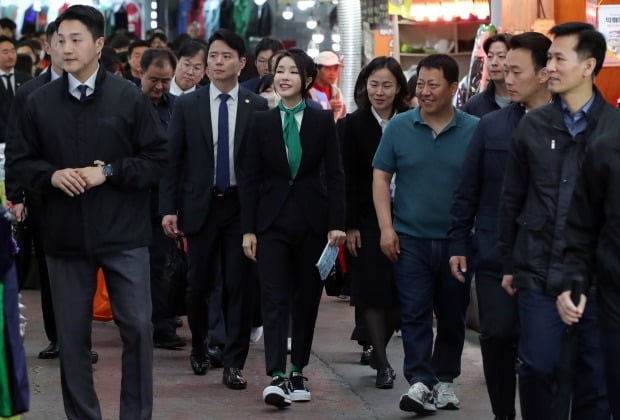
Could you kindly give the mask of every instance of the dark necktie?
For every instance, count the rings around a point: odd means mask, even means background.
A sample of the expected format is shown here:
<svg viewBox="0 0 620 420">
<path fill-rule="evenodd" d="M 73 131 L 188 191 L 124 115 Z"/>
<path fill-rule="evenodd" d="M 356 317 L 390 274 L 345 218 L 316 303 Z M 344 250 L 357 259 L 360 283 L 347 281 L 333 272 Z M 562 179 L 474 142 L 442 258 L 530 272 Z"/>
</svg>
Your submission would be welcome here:
<svg viewBox="0 0 620 420">
<path fill-rule="evenodd" d="M 218 138 L 217 151 L 216 174 L 216 188 L 221 192 L 225 191 L 229 184 L 230 175 L 229 166 L 229 137 L 228 114 L 227 101 L 230 97 L 230 95 L 223 93 L 219 95 L 220 103 L 218 117 Z"/>
<path fill-rule="evenodd" d="M 87 98 L 87 94 L 86 94 L 88 87 L 87 85 L 80 85 L 76 88 L 78 89 L 80 93 L 80 97 L 79 100 L 80 102 L 84 102 Z"/>
<path fill-rule="evenodd" d="M 13 74 L 6 74 L 1 76 L 6 79 L 6 88 L 8 93 L 10 97 L 14 97 L 14 93 L 11 81 L 12 75 Z"/>
</svg>

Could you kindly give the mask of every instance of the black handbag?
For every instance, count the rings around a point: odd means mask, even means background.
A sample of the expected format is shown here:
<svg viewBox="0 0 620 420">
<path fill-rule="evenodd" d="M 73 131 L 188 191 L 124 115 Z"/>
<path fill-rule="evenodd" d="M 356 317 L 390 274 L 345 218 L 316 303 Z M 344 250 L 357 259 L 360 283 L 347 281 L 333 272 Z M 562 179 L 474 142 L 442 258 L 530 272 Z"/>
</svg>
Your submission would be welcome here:
<svg viewBox="0 0 620 420">
<path fill-rule="evenodd" d="M 165 267 L 164 267 L 162 287 L 162 298 L 168 305 L 170 309 L 176 316 L 186 315 L 186 307 L 185 303 L 186 299 L 187 279 L 187 256 L 183 245 L 183 241 L 180 237 L 176 239 L 176 246 L 171 249 L 166 256 Z"/>
<path fill-rule="evenodd" d="M 338 260 L 336 260 L 334 266 L 328 276 L 324 282 L 325 291 L 328 296 L 340 296 L 342 289 L 344 281 L 344 274 L 341 268 Z"/>
</svg>

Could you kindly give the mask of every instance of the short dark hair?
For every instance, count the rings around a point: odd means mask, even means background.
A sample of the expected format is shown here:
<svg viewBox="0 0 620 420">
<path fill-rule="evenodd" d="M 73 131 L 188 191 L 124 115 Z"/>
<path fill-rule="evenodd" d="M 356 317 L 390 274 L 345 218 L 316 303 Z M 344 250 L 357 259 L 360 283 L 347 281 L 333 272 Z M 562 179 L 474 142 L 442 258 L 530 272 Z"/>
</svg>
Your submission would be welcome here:
<svg viewBox="0 0 620 420">
<path fill-rule="evenodd" d="M 50 42 L 55 32 L 56 33 L 57 31 L 57 25 L 55 21 L 53 21 L 48 24 L 45 32 L 47 41 Z"/>
<path fill-rule="evenodd" d="M 124 34 L 119 33 L 114 35 L 108 39 L 107 45 L 113 48 L 114 49 L 120 49 L 129 46 L 131 42 L 129 38 Z"/>
<path fill-rule="evenodd" d="M 131 42 L 128 49 L 128 54 L 130 57 L 132 53 L 135 48 L 144 47 L 149 48 L 149 44 L 146 41 L 138 39 Z"/>
<path fill-rule="evenodd" d="M 88 30 L 91 34 L 94 40 L 104 37 L 105 26 L 105 22 L 103 14 L 93 7 L 84 5 L 72 5 L 55 20 L 57 25 L 59 28 L 63 21 L 70 20 L 75 20 L 79 21 L 86 26 Z"/>
<path fill-rule="evenodd" d="M 17 56 L 16 63 L 14 69 L 18 71 L 23 72 L 30 75 L 32 74 L 32 68 L 34 64 L 30 55 L 26 54 L 17 54 Z"/>
<path fill-rule="evenodd" d="M 511 35 L 507 33 L 500 33 L 502 34 L 497 34 L 489 37 L 485 40 L 483 44 L 483 48 L 485 55 L 488 55 L 488 52 L 490 48 L 493 43 L 500 42 L 504 43 L 507 49 L 510 49 L 510 41 Z"/>
<path fill-rule="evenodd" d="M 101 61 L 105 69 L 110 72 L 114 73 L 121 68 L 122 62 L 118 56 L 115 50 L 110 46 L 107 45 L 102 48 L 101 55 Z"/>
<path fill-rule="evenodd" d="M 11 30 L 11 31 L 15 32 L 17 27 L 16 23 L 12 20 L 9 18 L 4 17 L 6 18 L 0 18 L 0 27 Z"/>
<path fill-rule="evenodd" d="M 205 65 L 206 65 L 207 51 L 206 45 L 202 42 L 194 39 L 188 39 L 181 44 L 178 51 L 176 55 L 179 60 L 183 57 L 193 57 L 197 55 L 201 51 L 203 52 Z"/>
<path fill-rule="evenodd" d="M 551 44 L 551 40 L 543 34 L 536 32 L 525 32 L 520 34 L 512 36 L 510 40 L 510 49 L 525 49 L 530 51 L 535 70 L 537 71 L 546 66 L 547 58 L 547 52 Z"/>
<path fill-rule="evenodd" d="M 400 65 L 393 57 L 380 56 L 375 58 L 360 71 L 355 86 L 355 101 L 359 109 L 370 109 L 371 105 L 368 97 L 367 86 L 367 82 L 370 76 L 376 71 L 382 69 L 387 69 L 395 77 L 397 86 L 400 88 L 395 97 L 391 108 L 400 112 L 407 110 L 409 107 L 405 100 L 408 93 L 407 81 Z"/>
<path fill-rule="evenodd" d="M 0 35 L 0 43 L 5 42 L 10 42 L 15 48 L 16 44 L 16 41 L 12 38 L 4 35 Z"/>
<path fill-rule="evenodd" d="M 159 32 L 155 32 L 149 37 L 148 41 L 149 47 L 155 39 L 159 39 L 165 43 L 167 44 L 168 40 L 168 39 L 165 33 Z"/>
<path fill-rule="evenodd" d="M 557 37 L 575 35 L 579 38 L 575 50 L 581 60 L 593 57 L 597 62 L 592 75 L 596 76 L 600 71 L 602 67 L 607 49 L 606 42 L 604 35 L 595 29 L 593 25 L 582 22 L 566 22 L 552 27 L 549 33 Z"/>
<path fill-rule="evenodd" d="M 254 55 L 255 59 L 259 54 L 261 51 L 271 50 L 273 54 L 275 52 L 284 49 L 283 43 L 278 39 L 270 37 L 264 37 L 258 43 L 255 48 Z"/>
<path fill-rule="evenodd" d="M 418 64 L 416 70 L 417 75 L 419 75 L 422 68 L 432 68 L 442 70 L 444 78 L 448 81 L 449 84 L 458 83 L 459 70 L 457 62 L 451 56 L 444 54 L 434 54 L 424 57 Z"/>
<path fill-rule="evenodd" d="M 23 39 L 17 44 L 17 48 L 23 47 L 24 46 L 29 48 L 32 52 L 35 57 L 35 61 L 34 64 L 38 64 L 39 58 L 38 53 L 36 53 L 42 49 L 42 47 L 39 41 L 35 39 Z"/>
<path fill-rule="evenodd" d="M 307 54 L 306 52 L 298 48 L 292 48 L 283 52 L 276 61 L 275 66 L 276 69 L 280 62 L 285 57 L 289 57 L 294 61 L 299 73 L 301 81 L 301 87 L 302 89 L 301 94 L 303 98 L 306 98 L 309 90 L 312 86 L 312 83 L 308 84 L 307 82 L 310 77 L 313 81 L 316 79 L 317 71 L 313 61 Z"/>
<path fill-rule="evenodd" d="M 160 68 L 165 67 L 165 62 L 169 62 L 174 72 L 176 68 L 177 62 L 176 58 L 174 54 L 170 49 L 166 48 L 149 48 L 143 53 L 140 63 L 141 68 L 144 72 L 152 65 Z"/>
<path fill-rule="evenodd" d="M 407 82 L 408 91 L 408 95 L 406 99 L 409 103 L 416 95 L 417 82 L 418 76 L 416 71 L 415 73 L 411 75 Z"/>
<path fill-rule="evenodd" d="M 222 41 L 238 53 L 239 58 L 244 57 L 246 51 L 245 44 L 242 38 L 234 32 L 228 29 L 222 28 L 213 33 L 207 42 L 207 51 L 209 50 L 213 42 L 218 40 Z"/>
<path fill-rule="evenodd" d="M 275 66 L 274 59 L 278 57 L 287 50 L 283 49 L 281 49 L 273 52 L 273 54 L 269 57 L 268 62 L 268 71 L 272 74 L 275 70 Z"/>
<path fill-rule="evenodd" d="M 267 73 L 267 74 L 261 77 L 257 86 L 256 91 L 255 93 L 259 94 L 263 92 L 267 89 L 272 87 L 274 83 L 274 74 L 272 73 Z"/>
</svg>

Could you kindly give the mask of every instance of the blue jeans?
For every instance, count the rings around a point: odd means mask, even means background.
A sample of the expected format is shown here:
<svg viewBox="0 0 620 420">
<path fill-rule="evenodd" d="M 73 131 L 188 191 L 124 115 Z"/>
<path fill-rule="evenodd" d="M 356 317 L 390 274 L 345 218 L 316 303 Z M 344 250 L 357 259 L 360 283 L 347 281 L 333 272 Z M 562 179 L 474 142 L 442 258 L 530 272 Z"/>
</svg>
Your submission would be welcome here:
<svg viewBox="0 0 620 420">
<path fill-rule="evenodd" d="M 404 361 L 404 376 L 410 384 L 422 382 L 431 388 L 437 381 L 450 382 L 460 375 L 460 366 L 465 334 L 465 314 L 469 302 L 471 277 L 466 275 L 466 283 L 461 283 L 452 276 L 449 265 L 449 256 L 447 240 L 420 239 L 405 235 L 399 235 L 400 245 L 400 253 L 395 266 L 395 280 L 401 305 L 401 329 L 405 356 Z M 437 320 L 437 334 L 433 350 L 433 310 Z"/>
<path fill-rule="evenodd" d="M 560 318 L 556 308 L 556 297 L 548 296 L 543 290 L 531 289 L 519 289 L 517 296 L 520 320 L 519 357 L 522 362 L 518 370 L 521 411 L 524 420 L 544 420 L 552 418 L 552 405 L 554 400 L 555 376 L 562 348 L 566 327 Z M 577 364 L 575 370 L 575 378 L 573 386 L 572 419 L 606 420 L 610 418 L 609 404 L 606 399 L 607 393 L 604 379 L 605 375 L 597 305 L 594 299 L 589 299 L 583 316 L 577 325 L 578 335 Z"/>
</svg>

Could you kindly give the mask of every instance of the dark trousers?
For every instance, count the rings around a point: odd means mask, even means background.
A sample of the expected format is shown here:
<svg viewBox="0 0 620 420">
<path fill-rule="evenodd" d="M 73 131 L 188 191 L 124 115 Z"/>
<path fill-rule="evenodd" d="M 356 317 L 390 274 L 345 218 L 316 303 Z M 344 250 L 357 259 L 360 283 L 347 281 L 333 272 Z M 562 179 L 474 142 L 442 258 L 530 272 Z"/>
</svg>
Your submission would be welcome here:
<svg viewBox="0 0 620 420">
<path fill-rule="evenodd" d="M 483 363 L 484 374 L 493 412 L 496 417 L 503 418 L 515 417 L 516 373 L 518 324 L 517 302 L 515 297 L 509 295 L 501 286 L 501 275 L 494 276 L 483 273 L 477 273 L 475 278 L 481 332 L 479 338 Z"/>
<path fill-rule="evenodd" d="M 554 400 L 554 390 L 556 385 L 554 379 L 562 348 L 566 327 L 560 318 L 556 308 L 556 298 L 546 295 L 543 290 L 531 289 L 520 289 L 517 294 L 520 321 L 519 344 L 519 357 L 522 362 L 518 370 L 521 413 L 524 420 L 543 420 L 552 418 L 552 404 Z M 600 329 L 598 322 L 598 307 L 594 300 L 590 298 L 580 321 L 577 325 L 578 337 L 577 362 L 575 380 L 573 384 L 572 419 L 605 420 L 610 419 L 610 413 L 604 376 L 605 377 Z"/>
<path fill-rule="evenodd" d="M 223 297 L 224 299 L 222 272 L 221 267 L 218 267 L 215 275 L 211 276 L 210 279 L 212 283 L 207 301 L 209 314 L 208 335 L 208 342 L 210 346 L 224 347 L 226 342 L 226 327 L 224 319 L 225 319 L 223 311 Z"/>
<path fill-rule="evenodd" d="M 620 328 L 602 328 L 601 332 L 603 349 L 605 357 L 605 361 L 606 381 L 608 389 L 608 399 L 613 417 L 620 420 L 620 359 L 618 356 L 620 352 Z"/>
<path fill-rule="evenodd" d="M 57 334 L 50 288 L 50 283 L 46 260 L 43 248 L 42 238 L 43 226 L 41 220 L 41 205 L 38 201 L 27 207 L 28 212 L 28 216 L 26 220 L 18 225 L 17 239 L 20 251 L 17 257 L 17 264 L 16 264 L 20 290 L 28 276 L 31 264 L 32 250 L 36 259 L 39 277 L 42 313 L 45 333 L 50 342 L 57 341 Z"/>
<path fill-rule="evenodd" d="M 65 412 L 69 420 L 80 420 L 101 419 L 101 411 L 93 383 L 92 367 L 90 358 L 93 300 L 97 284 L 96 274 L 99 267 L 103 268 L 115 321 L 119 328 L 123 345 L 120 414 L 120 419 L 135 420 L 151 419 L 153 399 L 152 385 L 153 353 L 148 249 L 145 247 L 89 257 L 47 257 L 60 346 L 60 360 L 61 382 Z"/>
<path fill-rule="evenodd" d="M 466 311 L 469 301 L 469 292 L 471 279 L 468 275 L 465 283 L 461 283 L 452 276 L 449 264 L 449 256 L 447 240 L 420 239 L 405 235 L 399 235 L 400 245 L 400 253 L 394 267 L 395 280 L 401 305 L 401 327 L 404 352 L 404 376 L 411 385 L 420 381 L 431 388 L 437 381 L 450 382 L 460 375 L 461 357 L 464 343 Z M 433 349 L 433 311 L 437 321 L 437 333 Z"/>
<path fill-rule="evenodd" d="M 297 368 L 302 369 L 308 365 L 323 285 L 315 265 L 319 258 L 326 243 L 326 234 L 318 234 L 313 231 L 305 220 L 295 200 L 289 196 L 280 214 L 268 230 L 258 235 L 257 244 L 257 261 L 261 290 L 262 312 L 266 366 L 267 375 L 271 375 L 274 371 L 286 371 L 288 329 L 289 325 L 289 314 L 292 321 L 291 350 L 291 361 Z"/>
<path fill-rule="evenodd" d="M 187 308 L 188 321 L 192 335 L 192 353 L 197 354 L 206 354 L 209 313 L 207 299 L 212 287 L 212 282 L 219 264 L 222 272 L 223 290 L 222 308 L 225 316 L 226 332 L 226 342 L 224 347 L 223 362 L 225 367 L 243 368 L 249 349 L 249 339 L 252 309 L 250 304 L 251 288 L 251 278 L 248 274 L 250 261 L 244 256 L 242 248 L 242 238 L 240 226 L 239 202 L 236 193 L 219 197 L 213 196 L 206 222 L 198 234 L 188 235 L 188 275 Z"/>
<path fill-rule="evenodd" d="M 162 296 L 162 292 L 164 277 L 163 278 L 167 255 L 176 245 L 174 240 L 165 235 L 160 224 L 153 226 L 152 241 L 149 247 L 150 261 L 151 294 L 152 306 L 152 319 L 154 330 L 154 335 L 164 337 L 175 334 L 176 328 L 176 318 L 174 312 Z"/>
</svg>

